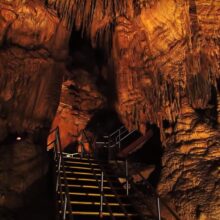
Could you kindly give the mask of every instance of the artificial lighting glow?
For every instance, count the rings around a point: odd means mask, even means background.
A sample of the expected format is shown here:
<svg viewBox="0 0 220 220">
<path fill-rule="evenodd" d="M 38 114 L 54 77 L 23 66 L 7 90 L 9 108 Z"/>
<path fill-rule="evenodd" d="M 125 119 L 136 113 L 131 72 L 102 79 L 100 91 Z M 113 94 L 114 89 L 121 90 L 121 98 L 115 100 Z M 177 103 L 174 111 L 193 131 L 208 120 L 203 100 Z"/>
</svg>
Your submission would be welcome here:
<svg viewBox="0 0 220 220">
<path fill-rule="evenodd" d="M 20 139 L 22 138 L 18 136 L 16 139 L 18 141 L 22 140 Z"/>
</svg>

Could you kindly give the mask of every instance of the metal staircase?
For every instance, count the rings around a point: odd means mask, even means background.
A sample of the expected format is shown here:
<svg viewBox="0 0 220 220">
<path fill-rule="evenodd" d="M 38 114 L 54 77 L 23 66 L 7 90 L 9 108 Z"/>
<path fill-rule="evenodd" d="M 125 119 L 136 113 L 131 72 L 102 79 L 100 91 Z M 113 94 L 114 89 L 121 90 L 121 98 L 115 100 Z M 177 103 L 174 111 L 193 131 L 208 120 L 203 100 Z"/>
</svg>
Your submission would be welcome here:
<svg viewBox="0 0 220 220">
<path fill-rule="evenodd" d="M 54 153 L 56 185 L 56 199 L 57 211 L 56 220 L 87 220 L 110 219 L 117 220 L 121 219 L 136 220 L 151 220 L 156 219 L 160 220 L 164 219 L 171 220 L 180 220 L 176 214 L 159 196 L 143 176 L 140 177 L 143 179 L 144 187 L 147 191 L 148 197 L 150 202 L 149 207 L 150 212 L 146 215 L 140 214 L 131 202 L 130 191 L 131 188 L 138 191 L 137 186 L 133 181 L 129 173 L 127 160 L 121 161 L 116 160 L 104 161 L 96 159 L 91 155 L 84 153 L 83 146 L 82 147 L 81 153 L 70 154 L 62 152 L 61 141 L 60 143 L 59 127 L 50 132 L 54 135 L 54 140 L 48 145 L 53 145 Z M 122 132 L 121 128 L 106 138 L 104 142 L 97 142 L 96 144 L 105 148 L 111 149 L 118 148 L 120 150 L 122 138 L 121 134 L 128 137 L 131 133 Z M 161 207 L 170 213 L 168 218 L 164 218 L 161 214 Z M 121 170 L 121 163 L 124 168 L 120 175 L 113 169 Z M 124 183 L 119 182 L 119 178 L 124 178 Z M 133 197 L 133 200 L 139 199 Z M 83 134 L 86 135 L 83 130 Z M 119 131 L 119 136 L 117 135 Z"/>
<path fill-rule="evenodd" d="M 69 157 L 71 155 L 67 155 L 63 157 L 66 174 L 66 179 L 68 183 L 70 202 L 74 219 L 85 219 L 133 219 L 140 219 L 137 213 L 130 203 L 129 199 L 126 194 L 126 191 L 118 180 L 118 178 L 113 175 L 107 164 L 102 163 L 104 162 L 97 161 L 91 158 L 77 156 Z M 65 186 L 64 177 L 61 176 L 61 184 L 63 187 Z M 67 215 L 71 214 L 70 213 L 67 208 Z"/>
</svg>

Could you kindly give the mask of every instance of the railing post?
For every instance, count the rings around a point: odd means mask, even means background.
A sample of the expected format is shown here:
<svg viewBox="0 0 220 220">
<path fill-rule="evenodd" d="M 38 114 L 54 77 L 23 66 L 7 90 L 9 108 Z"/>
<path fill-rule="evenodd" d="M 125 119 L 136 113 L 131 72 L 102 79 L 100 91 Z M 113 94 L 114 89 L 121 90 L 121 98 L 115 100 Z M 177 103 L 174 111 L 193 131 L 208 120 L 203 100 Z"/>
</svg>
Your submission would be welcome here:
<svg viewBox="0 0 220 220">
<path fill-rule="evenodd" d="M 106 136 L 105 141 L 105 145 L 107 148 L 107 156 L 108 162 L 111 158 L 110 151 L 110 136 Z"/>
<path fill-rule="evenodd" d="M 119 141 L 118 139 L 119 143 L 119 151 L 121 147 L 121 127 L 119 130 Z"/>
<path fill-rule="evenodd" d="M 100 218 L 104 217 L 103 216 L 103 190 L 104 178 L 104 174 L 102 170 L 101 177 L 101 182 L 100 197 Z"/>
<path fill-rule="evenodd" d="M 83 158 L 84 152 L 84 147 L 82 142 L 81 144 L 81 158 Z"/>
<path fill-rule="evenodd" d="M 160 203 L 160 199 L 161 198 L 157 197 L 157 202 L 158 216 L 158 220 L 161 220 L 161 216 Z"/>
<path fill-rule="evenodd" d="M 56 188 L 56 192 L 58 192 L 59 186 L 59 180 L 60 176 L 59 171 L 57 175 Z"/>
<path fill-rule="evenodd" d="M 128 162 L 126 159 L 125 163 L 126 175 L 126 193 L 128 197 L 129 194 L 129 189 L 128 176 Z"/>
<path fill-rule="evenodd" d="M 56 161 L 57 157 L 57 152 L 56 147 L 57 149 L 56 145 L 56 141 L 55 140 L 54 145 L 55 145 L 53 150 L 54 152 L 54 161 Z"/>
<path fill-rule="evenodd" d="M 66 214 L 67 202 L 67 197 L 65 193 L 64 205 L 63 210 L 63 220 L 67 219 L 66 218 Z"/>
<path fill-rule="evenodd" d="M 60 173 L 61 163 L 61 154 L 60 152 L 59 157 L 58 169 L 58 173 Z"/>
</svg>

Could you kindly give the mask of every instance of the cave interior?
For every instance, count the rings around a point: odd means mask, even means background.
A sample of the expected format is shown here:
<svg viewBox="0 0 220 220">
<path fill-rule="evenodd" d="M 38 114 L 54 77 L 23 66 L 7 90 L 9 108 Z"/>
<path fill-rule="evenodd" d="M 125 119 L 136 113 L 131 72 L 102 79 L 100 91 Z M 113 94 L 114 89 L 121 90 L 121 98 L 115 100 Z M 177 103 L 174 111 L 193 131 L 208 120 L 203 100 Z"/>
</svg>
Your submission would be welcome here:
<svg viewBox="0 0 220 220">
<path fill-rule="evenodd" d="M 75 219 L 115 219 L 220 220 L 220 35 L 220 1 L 202 0 L 81 0 L 1 0 L 0 5 L 0 220 L 72 220 L 69 214 L 71 205 L 71 184 L 81 186 L 76 193 L 83 193 L 83 182 L 76 182 L 82 177 L 76 176 L 76 181 L 71 182 L 65 175 L 73 175 L 80 171 L 72 171 L 68 161 L 73 157 L 72 163 L 85 163 L 86 157 L 90 167 L 84 166 L 80 172 L 91 175 L 94 171 L 90 159 L 96 160 L 103 166 L 108 163 L 108 168 L 102 168 L 105 172 L 112 171 L 125 193 L 130 193 L 130 204 L 138 214 L 112 217 L 109 211 L 97 211 L 94 216 L 85 214 L 86 210 L 78 205 L 80 214 L 75 214 Z M 64 215 L 59 213 L 60 204 L 68 212 Z M 105 196 L 102 191 L 98 191 L 102 200 Z M 116 160 L 121 161 L 123 165 L 116 166 Z M 121 169 L 126 176 L 121 178 Z M 102 190 L 102 186 L 98 185 L 98 190 Z"/>
</svg>

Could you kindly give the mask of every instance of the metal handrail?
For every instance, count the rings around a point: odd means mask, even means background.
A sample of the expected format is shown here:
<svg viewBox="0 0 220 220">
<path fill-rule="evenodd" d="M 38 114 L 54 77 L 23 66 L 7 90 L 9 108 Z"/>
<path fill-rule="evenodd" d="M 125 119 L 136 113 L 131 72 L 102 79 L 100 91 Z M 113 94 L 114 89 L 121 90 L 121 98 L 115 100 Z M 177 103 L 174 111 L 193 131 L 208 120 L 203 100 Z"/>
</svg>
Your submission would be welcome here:
<svg viewBox="0 0 220 220">
<path fill-rule="evenodd" d="M 176 220 L 180 220 L 180 219 L 174 210 L 160 197 L 154 188 L 140 172 L 136 173 L 141 177 L 143 182 L 150 188 L 153 193 L 157 198 L 157 200 L 158 216 L 159 220 L 161 219 L 160 206 L 160 202 L 164 205 L 173 216 Z M 126 190 L 128 195 L 128 182 L 133 185 L 134 185 L 134 182 L 130 180 L 132 180 L 132 175 L 131 177 L 128 173 L 128 165 L 126 164 L 125 168 L 126 184 Z M 106 142 L 104 142 L 106 147 L 112 148 L 112 146 L 117 146 L 118 143 L 119 142 L 125 139 L 126 138 L 122 139 L 121 140 L 119 136 L 119 141 L 116 140 L 114 144 L 110 145 L 109 146 L 108 141 L 109 141 L 110 144 L 110 140 L 108 139 L 109 140 Z M 112 134 L 115 134 L 123 128 L 121 127 L 116 131 L 110 135 L 106 137 L 112 137 Z M 127 137 L 135 131 L 131 131 L 128 135 L 125 136 Z M 119 167 L 117 160 L 116 158 L 115 160 L 118 167 Z M 127 160 L 126 158 L 125 163 L 127 163 Z M 112 139 L 111 140 L 112 142 Z"/>
<path fill-rule="evenodd" d="M 121 138 L 122 137 L 118 136 L 116 138 L 116 142 L 109 147 L 117 146 L 119 144 L 128 137 L 136 131 L 134 130 L 128 133 L 128 134 Z M 118 139 L 118 140 L 117 141 L 117 139 Z"/>
<path fill-rule="evenodd" d="M 114 135 L 114 134 L 118 132 L 124 128 L 125 128 L 125 126 L 121 126 L 121 127 L 112 133 L 107 136 L 110 137 Z"/>
<path fill-rule="evenodd" d="M 57 164 L 57 174 L 56 191 L 60 190 L 59 194 L 61 201 L 61 208 L 62 220 L 66 220 L 67 207 L 68 205 L 69 213 L 69 219 L 72 220 L 74 219 L 72 213 L 72 207 L 70 201 L 69 191 L 67 181 L 64 163 L 62 149 L 60 138 L 60 136 L 59 127 L 56 127 L 56 128 L 50 131 L 49 135 L 55 132 L 55 139 L 48 144 L 47 147 L 54 143 L 54 159 Z M 64 180 L 64 198 L 63 195 L 63 190 L 61 182 L 61 166 Z"/>
<path fill-rule="evenodd" d="M 102 211 L 103 211 L 102 207 L 103 205 L 102 200 L 104 200 L 106 205 L 107 205 L 107 207 L 111 217 L 111 219 L 115 220 L 115 216 L 113 214 L 111 207 L 109 205 L 107 197 L 104 195 L 103 190 L 103 175 L 101 175 L 101 184 L 100 184 L 96 173 L 92 165 L 91 160 L 88 154 L 87 155 L 87 156 L 90 166 L 92 169 L 92 171 L 94 175 L 98 185 L 100 189 L 100 217 L 102 217 Z M 91 145 L 90 140 L 87 136 L 84 130 L 81 131 L 84 136 L 90 145 Z M 82 148 L 84 148 L 84 145 L 82 145 Z"/>
<path fill-rule="evenodd" d="M 121 201 L 121 200 L 116 190 L 115 190 L 113 185 L 109 179 L 109 178 L 107 175 L 106 177 L 108 181 L 112 191 L 116 197 L 117 202 L 121 205 L 120 206 L 122 209 L 126 217 L 126 218 L 130 220 L 131 218 L 128 214 L 128 213 Z M 101 169 L 104 170 L 102 166 L 101 164 Z"/>
<path fill-rule="evenodd" d="M 115 195 L 117 200 L 120 205 L 120 206 L 122 209 L 127 219 L 130 220 L 131 218 L 128 214 L 126 209 L 124 207 L 122 203 L 120 198 L 119 198 L 118 194 L 114 188 L 111 182 L 112 181 L 107 181 L 109 182 L 112 192 L 114 192 Z M 90 142 L 84 130 L 82 130 L 83 133 L 88 142 Z M 101 164 L 100 164 L 102 172 L 103 174 L 103 170 L 104 170 Z M 101 185 L 100 190 L 102 194 L 103 197 L 102 187 Z M 107 174 L 106 176 L 107 180 L 109 180 L 109 178 Z M 107 143 L 108 145 L 108 142 L 102 142 L 105 144 Z M 126 191 L 128 196 L 128 189 Z M 114 220 L 115 218 L 114 216 L 110 216 L 113 217 Z M 123 128 L 125 127 L 121 127 L 120 129 Z M 92 168 L 93 170 L 93 166 L 91 166 Z M 116 133 L 115 131 L 113 134 Z M 103 176 L 100 177 L 103 178 Z M 110 206 L 109 207 L 111 210 Z M 106 199 L 107 201 L 107 198 Z M 101 209 L 102 211 L 102 208 Z"/>
<path fill-rule="evenodd" d="M 136 131 L 137 130 L 133 130 L 130 132 L 128 131 L 125 126 L 121 126 L 121 127 L 109 135 L 102 136 L 107 140 L 109 141 L 105 142 L 107 141 L 98 141 L 95 143 L 100 144 L 104 144 L 108 143 L 108 146 L 104 146 L 102 147 L 109 148 L 113 148 L 118 146 L 120 149 L 120 145 L 123 140 L 124 140 Z M 112 140 L 113 144 L 109 145 L 110 141 L 109 142 L 110 138 Z M 127 135 L 124 135 L 125 134 Z"/>
<path fill-rule="evenodd" d="M 140 176 L 142 180 L 147 187 L 146 189 L 148 189 L 148 187 L 157 199 L 158 216 L 159 219 L 161 219 L 160 204 L 161 202 L 163 206 L 164 205 L 173 216 L 176 220 L 180 220 L 179 216 L 177 214 L 164 200 L 164 199 L 161 198 L 154 188 L 149 182 L 140 172 L 136 170 L 137 172 L 136 174 Z M 129 175 L 127 176 L 126 185 L 127 185 L 127 179 L 129 183 L 129 184 L 134 186 L 138 191 L 142 191 L 141 190 L 137 188 L 135 184 L 131 175 Z M 119 169 L 122 167 L 119 164 L 117 158 L 115 161 L 118 168 Z M 127 188 L 127 186 L 125 187 Z"/>
</svg>

